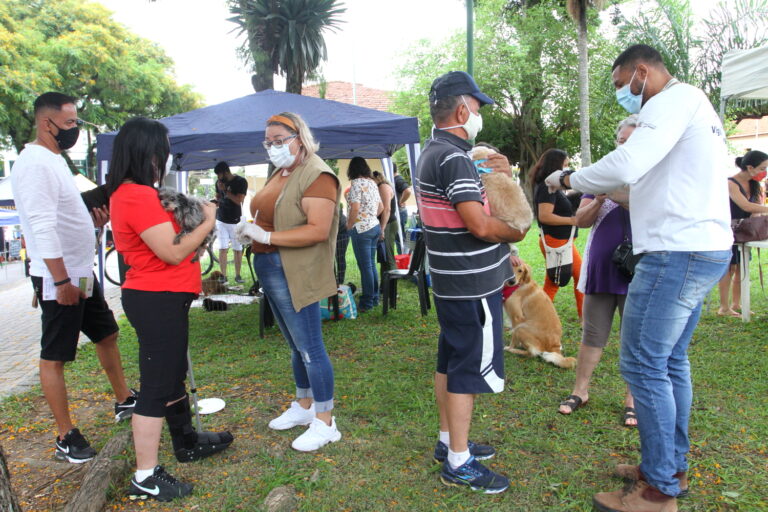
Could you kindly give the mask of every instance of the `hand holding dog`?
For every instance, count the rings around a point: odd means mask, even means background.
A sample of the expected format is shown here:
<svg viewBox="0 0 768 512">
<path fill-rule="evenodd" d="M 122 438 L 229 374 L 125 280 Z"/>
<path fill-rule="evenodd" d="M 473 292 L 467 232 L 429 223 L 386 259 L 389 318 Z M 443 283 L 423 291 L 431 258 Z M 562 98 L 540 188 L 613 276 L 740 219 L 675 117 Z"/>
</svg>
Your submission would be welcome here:
<svg viewBox="0 0 768 512">
<path fill-rule="evenodd" d="M 509 162 L 506 156 L 502 154 L 493 152 L 487 155 L 484 163 L 478 164 L 482 167 L 492 169 L 493 172 L 500 172 L 511 176 L 512 174 Z"/>
</svg>

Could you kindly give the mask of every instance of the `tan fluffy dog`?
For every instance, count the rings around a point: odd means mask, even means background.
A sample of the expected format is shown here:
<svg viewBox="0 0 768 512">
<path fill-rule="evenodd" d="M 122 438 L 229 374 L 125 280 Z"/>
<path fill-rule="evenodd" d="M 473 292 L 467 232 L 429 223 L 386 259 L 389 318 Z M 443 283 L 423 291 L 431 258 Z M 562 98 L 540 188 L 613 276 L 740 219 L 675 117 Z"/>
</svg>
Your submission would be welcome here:
<svg viewBox="0 0 768 512">
<path fill-rule="evenodd" d="M 550 299 L 531 277 L 531 268 L 524 263 L 519 266 L 513 267 L 519 286 L 503 304 L 513 324 L 513 329 L 510 345 L 504 350 L 517 354 L 534 357 L 539 356 L 546 361 L 562 368 L 573 368 L 576 363 L 576 358 L 563 356 L 561 342 L 562 328 L 560 320 Z"/>
<path fill-rule="evenodd" d="M 508 175 L 499 172 L 481 173 L 480 177 L 485 189 L 491 215 L 505 222 L 514 229 L 525 231 L 532 225 L 533 214 L 530 206 L 521 187 Z M 483 146 L 476 146 L 472 151 L 472 160 L 484 160 L 495 151 Z"/>
</svg>

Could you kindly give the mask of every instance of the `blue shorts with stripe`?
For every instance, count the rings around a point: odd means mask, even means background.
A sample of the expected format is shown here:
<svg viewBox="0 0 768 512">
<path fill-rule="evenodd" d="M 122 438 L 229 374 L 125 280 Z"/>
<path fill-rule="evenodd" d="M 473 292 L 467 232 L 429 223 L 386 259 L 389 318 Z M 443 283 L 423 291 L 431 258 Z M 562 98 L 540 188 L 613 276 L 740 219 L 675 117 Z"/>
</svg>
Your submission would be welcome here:
<svg viewBox="0 0 768 512">
<path fill-rule="evenodd" d="M 503 391 L 504 383 L 503 331 L 502 316 L 502 293 L 498 292 L 482 299 L 464 300 L 446 300 L 435 297 L 437 315 L 441 330 L 439 339 L 436 372 L 447 375 L 447 389 L 449 393 L 463 394 L 496 393 Z"/>
</svg>

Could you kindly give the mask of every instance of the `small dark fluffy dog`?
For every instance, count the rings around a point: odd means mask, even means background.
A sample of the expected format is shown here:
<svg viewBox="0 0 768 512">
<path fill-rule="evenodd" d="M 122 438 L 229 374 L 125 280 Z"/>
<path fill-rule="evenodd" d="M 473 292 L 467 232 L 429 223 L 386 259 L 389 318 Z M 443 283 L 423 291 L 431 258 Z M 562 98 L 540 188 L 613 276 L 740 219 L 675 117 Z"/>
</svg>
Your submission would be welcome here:
<svg viewBox="0 0 768 512">
<path fill-rule="evenodd" d="M 167 211 L 173 212 L 175 218 L 181 229 L 174 239 L 174 244 L 179 244 L 182 237 L 197 228 L 204 221 L 203 205 L 203 201 L 197 198 L 185 195 L 173 189 L 164 187 L 158 190 L 158 194 L 163 208 Z M 213 229 L 206 237 L 196 251 L 196 255 L 192 259 L 193 262 L 198 261 L 205 251 L 213 236 Z"/>
</svg>

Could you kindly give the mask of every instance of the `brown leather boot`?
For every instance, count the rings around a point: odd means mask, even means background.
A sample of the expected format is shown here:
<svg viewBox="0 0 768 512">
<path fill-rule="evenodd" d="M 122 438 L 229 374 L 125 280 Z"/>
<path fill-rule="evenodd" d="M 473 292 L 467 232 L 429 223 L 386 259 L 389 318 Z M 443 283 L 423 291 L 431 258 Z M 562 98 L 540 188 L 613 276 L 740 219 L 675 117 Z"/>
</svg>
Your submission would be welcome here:
<svg viewBox="0 0 768 512">
<path fill-rule="evenodd" d="M 615 475 L 627 481 L 645 480 L 640 470 L 639 465 L 617 464 L 615 471 Z M 687 496 L 689 492 L 689 484 L 686 472 L 679 472 L 672 475 L 679 480 L 679 484 L 681 492 L 676 498 L 683 498 Z"/>
<path fill-rule="evenodd" d="M 678 512 L 677 499 L 664 494 L 643 480 L 637 480 L 630 486 L 618 491 L 599 493 L 593 496 L 593 504 L 596 509 L 602 512 Z"/>
</svg>

